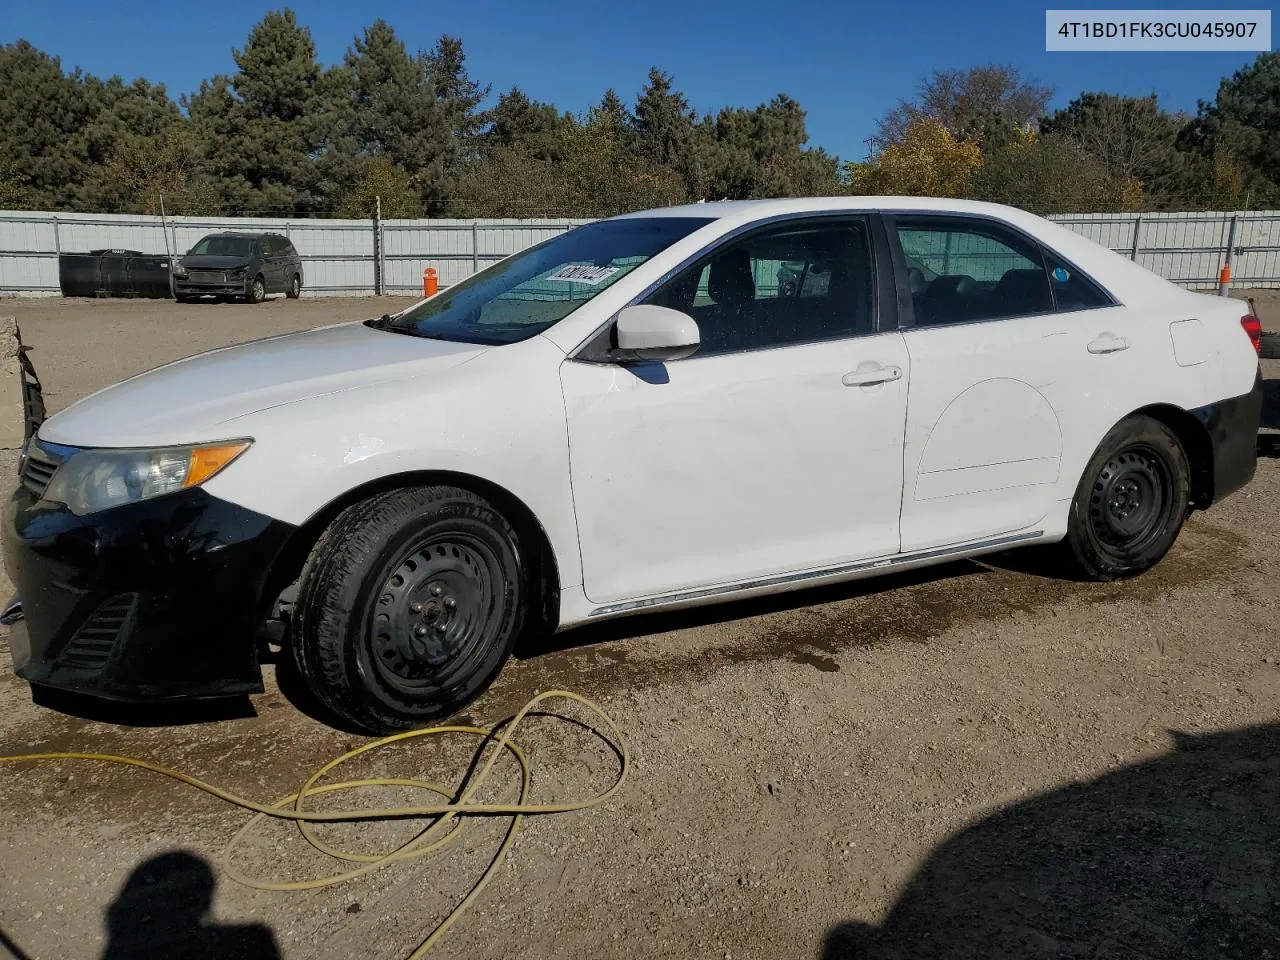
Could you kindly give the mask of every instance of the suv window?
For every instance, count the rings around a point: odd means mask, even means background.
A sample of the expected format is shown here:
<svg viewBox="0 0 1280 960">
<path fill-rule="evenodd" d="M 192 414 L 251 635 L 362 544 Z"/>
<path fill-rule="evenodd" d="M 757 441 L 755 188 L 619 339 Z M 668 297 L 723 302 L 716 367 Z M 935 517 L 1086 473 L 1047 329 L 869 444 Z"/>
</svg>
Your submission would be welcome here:
<svg viewBox="0 0 1280 960">
<path fill-rule="evenodd" d="M 1055 307 L 1040 247 L 994 222 L 963 218 L 900 216 L 894 218 L 897 237 L 907 263 L 916 326 L 923 326 L 989 320 L 1051 312 Z"/>
<path fill-rule="evenodd" d="M 203 238 L 195 244 L 188 253 L 192 255 L 202 255 L 248 257 L 256 256 L 255 242 L 252 238 L 240 236 L 211 235 Z"/>
<path fill-rule="evenodd" d="M 701 344 L 696 357 L 868 334 L 875 331 L 873 267 L 866 223 L 861 218 L 816 224 L 785 224 L 733 241 L 691 265 L 645 299 L 645 303 L 665 306 L 691 314 L 699 325 Z"/>
</svg>

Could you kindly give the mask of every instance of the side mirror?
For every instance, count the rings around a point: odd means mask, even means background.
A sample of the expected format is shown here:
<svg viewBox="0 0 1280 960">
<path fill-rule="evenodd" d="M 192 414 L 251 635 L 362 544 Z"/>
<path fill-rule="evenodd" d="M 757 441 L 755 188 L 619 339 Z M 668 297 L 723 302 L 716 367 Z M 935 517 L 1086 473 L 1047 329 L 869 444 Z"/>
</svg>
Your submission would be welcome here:
<svg viewBox="0 0 1280 960">
<path fill-rule="evenodd" d="M 666 361 L 683 359 L 693 354 L 700 345 L 700 335 L 696 321 L 688 315 L 677 310 L 655 305 L 637 305 L 624 308 L 617 316 L 615 327 L 616 358 L 625 361 Z"/>
</svg>

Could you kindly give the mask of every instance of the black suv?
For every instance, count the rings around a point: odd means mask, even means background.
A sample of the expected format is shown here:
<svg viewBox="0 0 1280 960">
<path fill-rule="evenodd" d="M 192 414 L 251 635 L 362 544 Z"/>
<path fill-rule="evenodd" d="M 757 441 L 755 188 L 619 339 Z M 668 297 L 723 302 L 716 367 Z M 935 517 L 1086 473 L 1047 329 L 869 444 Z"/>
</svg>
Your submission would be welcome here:
<svg viewBox="0 0 1280 960">
<path fill-rule="evenodd" d="M 289 239 L 278 234 L 212 233 L 201 239 L 175 266 L 173 272 L 174 295 L 181 303 L 206 294 L 239 297 L 258 304 L 269 294 L 284 292 L 290 299 L 300 296 L 303 277 L 301 259 Z"/>
</svg>

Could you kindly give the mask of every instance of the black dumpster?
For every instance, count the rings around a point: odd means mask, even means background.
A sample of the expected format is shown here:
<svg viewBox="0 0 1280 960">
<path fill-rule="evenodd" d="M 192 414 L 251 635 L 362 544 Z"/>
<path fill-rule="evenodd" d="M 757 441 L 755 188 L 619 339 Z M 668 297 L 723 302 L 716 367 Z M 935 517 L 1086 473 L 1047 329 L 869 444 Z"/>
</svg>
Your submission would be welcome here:
<svg viewBox="0 0 1280 960">
<path fill-rule="evenodd" d="M 170 258 L 166 255 L 145 254 L 140 251 L 117 249 L 102 249 L 83 253 L 65 253 L 59 255 L 59 278 L 62 295 L 70 297 L 137 297 L 166 298 L 171 296 L 170 271 Z"/>
<path fill-rule="evenodd" d="M 152 298 L 168 298 L 172 296 L 170 277 L 170 258 L 166 255 L 139 255 L 130 259 L 128 267 L 128 280 L 134 296 Z"/>
<path fill-rule="evenodd" d="M 102 255 L 98 253 L 66 254 L 59 254 L 59 279 L 62 295 L 69 297 L 92 297 L 97 295 L 101 287 L 100 271 Z"/>
</svg>

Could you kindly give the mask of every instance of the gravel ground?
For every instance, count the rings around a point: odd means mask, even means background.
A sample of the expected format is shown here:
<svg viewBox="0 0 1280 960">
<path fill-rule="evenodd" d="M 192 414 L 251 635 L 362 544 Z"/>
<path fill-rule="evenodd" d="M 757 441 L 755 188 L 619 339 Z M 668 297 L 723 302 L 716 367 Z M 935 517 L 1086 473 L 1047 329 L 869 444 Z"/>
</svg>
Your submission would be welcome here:
<svg viewBox="0 0 1280 960">
<path fill-rule="evenodd" d="M 536 690 L 564 686 L 599 699 L 627 733 L 634 766 L 623 792 L 601 809 L 529 821 L 491 886 L 438 947 L 441 958 L 557 957 L 1088 958 L 1280 958 L 1280 447 L 1264 436 L 1256 482 L 1188 524 L 1170 556 L 1153 572 L 1127 584 L 1083 584 L 1045 577 L 1028 554 L 680 614 L 621 621 L 563 635 L 549 650 L 525 651 L 469 713 L 477 723 L 506 717 Z M 243 815 L 180 785 L 121 769 L 51 764 L 0 770 L 0 928 L 25 954 L 39 958 L 165 956 L 180 943 L 197 956 L 395 957 L 407 952 L 468 888 L 500 841 L 502 822 L 478 823 L 442 855 L 314 893 L 255 892 L 218 875 L 216 862 Z M 61 704 L 82 717 L 32 704 L 26 685 L 0 669 L 0 753 L 37 750 L 117 751 L 174 765 L 264 801 L 286 796 L 321 762 L 361 741 L 311 719 L 305 701 L 267 667 L 267 693 L 225 708 L 162 714 Z M 54 409 L 119 378 L 206 347 L 386 311 L 388 301 L 305 300 L 252 307 L 141 302 L 3 301 L 0 313 L 16 313 Z M 581 730 L 541 720 L 527 732 L 536 799 L 584 795 L 608 784 L 611 756 Z M 248 870 L 288 879 L 325 869 L 292 830 L 282 827 L 257 832 L 238 859 Z M 361 771 L 455 781 L 464 767 L 466 743 L 361 759 Z M 407 825 L 330 830 L 349 844 L 403 841 Z M 1280 428 L 1280 362 L 1266 362 L 1269 428 Z M 1280 295 L 1256 299 L 1267 328 L 1280 330 Z M 13 453 L 0 455 L 0 476 L 14 469 Z"/>
</svg>

